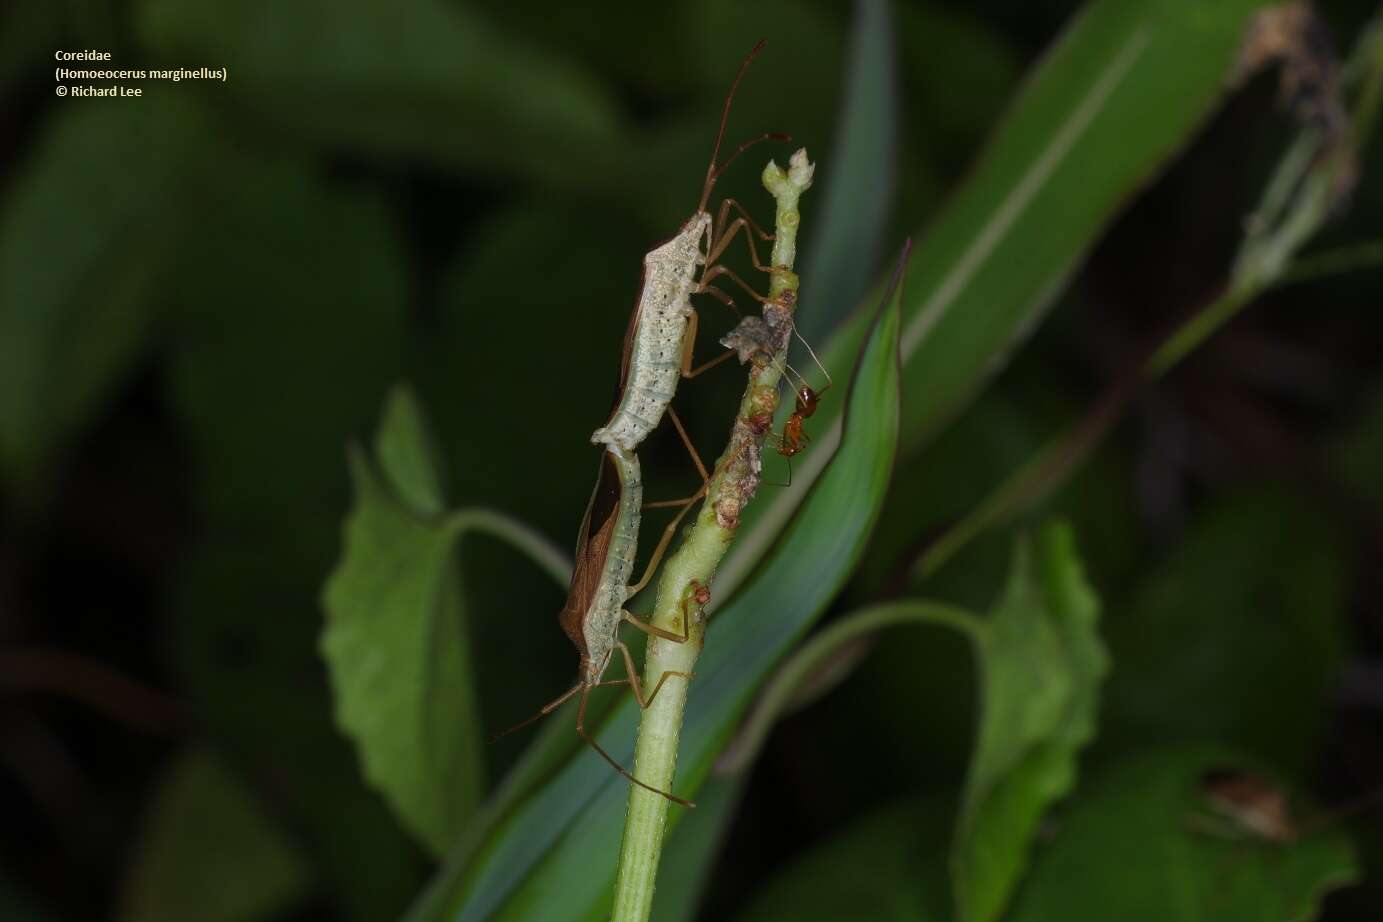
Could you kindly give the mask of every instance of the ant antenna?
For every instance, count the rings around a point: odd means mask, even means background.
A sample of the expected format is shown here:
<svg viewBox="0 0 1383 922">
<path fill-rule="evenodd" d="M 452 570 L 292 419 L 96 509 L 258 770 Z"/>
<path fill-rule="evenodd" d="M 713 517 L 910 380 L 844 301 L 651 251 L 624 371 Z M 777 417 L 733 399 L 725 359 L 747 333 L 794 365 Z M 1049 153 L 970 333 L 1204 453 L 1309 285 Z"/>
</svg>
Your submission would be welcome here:
<svg viewBox="0 0 1383 922">
<path fill-rule="evenodd" d="M 725 132 L 732 103 L 740 82 L 750 64 L 766 44 L 766 39 L 761 39 L 744 59 L 724 102 L 721 120 L 697 212 L 704 211 L 708 202 L 713 188 L 721 173 L 741 154 L 750 147 L 764 140 L 791 140 L 790 135 L 779 133 L 766 133 L 739 146 L 723 165 L 717 166 L 717 160 Z"/>
<path fill-rule="evenodd" d="M 792 328 L 792 332 L 806 349 L 825 377 L 827 382 L 827 389 L 834 384 L 830 374 L 824 365 L 820 360 L 812 347 L 803 336 L 802 337 L 794 322 Z"/>
</svg>

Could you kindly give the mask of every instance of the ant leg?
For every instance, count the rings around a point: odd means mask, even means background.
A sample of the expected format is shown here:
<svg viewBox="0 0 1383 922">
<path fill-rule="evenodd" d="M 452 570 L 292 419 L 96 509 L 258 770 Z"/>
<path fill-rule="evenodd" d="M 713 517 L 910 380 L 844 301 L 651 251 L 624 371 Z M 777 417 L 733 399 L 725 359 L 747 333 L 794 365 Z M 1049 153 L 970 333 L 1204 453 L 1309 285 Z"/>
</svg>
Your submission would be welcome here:
<svg viewBox="0 0 1383 922">
<path fill-rule="evenodd" d="M 589 733 L 584 726 L 584 721 L 589 688 L 581 694 L 577 718 L 577 731 L 584 741 L 589 745 L 621 775 L 631 782 L 653 793 L 660 795 L 677 804 L 688 807 L 695 807 L 693 803 L 651 786 L 639 780 L 615 760 Z"/>
<path fill-rule="evenodd" d="M 647 709 L 651 704 L 669 677 L 678 676 L 690 681 L 694 675 L 685 672 L 668 670 L 664 672 L 660 677 L 653 690 L 645 699 L 642 694 L 642 684 L 637 680 L 632 683 L 631 687 L 641 708 Z M 621 642 L 617 644 L 622 652 L 628 673 L 632 677 L 637 676 L 632 658 L 627 646 Z"/>
<path fill-rule="evenodd" d="M 769 299 L 755 291 L 751 286 L 731 270 L 724 266 L 718 265 L 703 272 L 697 288 L 693 289 L 694 293 L 699 293 L 705 290 L 708 282 L 713 278 L 720 275 L 725 275 L 734 281 L 759 302 L 768 303 Z"/>
</svg>

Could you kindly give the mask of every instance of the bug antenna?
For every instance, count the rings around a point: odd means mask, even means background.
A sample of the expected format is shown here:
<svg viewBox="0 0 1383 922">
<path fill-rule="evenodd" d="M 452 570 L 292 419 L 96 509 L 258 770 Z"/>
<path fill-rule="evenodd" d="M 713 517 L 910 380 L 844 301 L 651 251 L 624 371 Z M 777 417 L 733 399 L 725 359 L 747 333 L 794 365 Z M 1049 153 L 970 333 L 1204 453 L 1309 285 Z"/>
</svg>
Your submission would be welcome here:
<svg viewBox="0 0 1383 922">
<path fill-rule="evenodd" d="M 719 172 L 717 168 L 720 147 L 727 127 L 729 114 L 733 100 L 740 82 L 752 61 L 766 44 L 766 39 L 761 39 L 751 50 L 742 62 L 738 72 L 724 102 L 721 120 L 708 170 L 698 211 L 704 211 Z M 740 149 L 731 157 L 731 161 L 749 145 L 742 145 Z M 750 144 L 766 138 L 760 138 Z"/>
</svg>

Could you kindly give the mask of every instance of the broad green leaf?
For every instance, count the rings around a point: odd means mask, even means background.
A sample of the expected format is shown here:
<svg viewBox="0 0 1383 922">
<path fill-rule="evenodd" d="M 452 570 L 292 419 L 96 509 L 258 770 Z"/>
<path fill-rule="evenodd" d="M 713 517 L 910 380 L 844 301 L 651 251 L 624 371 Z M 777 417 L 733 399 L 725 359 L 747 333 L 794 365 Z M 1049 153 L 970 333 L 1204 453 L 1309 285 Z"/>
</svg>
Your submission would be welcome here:
<svg viewBox="0 0 1383 922">
<path fill-rule="evenodd" d="M 407 387 L 395 387 L 389 395 L 374 446 L 382 474 L 404 505 L 417 515 L 423 517 L 436 516 L 446 509 L 446 497 L 442 482 L 443 475 L 432 434 L 416 396 Z"/>
<path fill-rule="evenodd" d="M 168 617 L 179 676 L 203 725 L 229 763 L 282 811 L 334 897 L 352 919 L 371 920 L 395 915 L 417 886 L 423 858 L 384 803 L 363 780 L 350 745 L 334 726 L 323 661 L 318 652 L 321 583 L 340 548 L 340 520 L 350 496 L 342 449 L 351 437 L 367 430 L 388 387 L 399 375 L 405 341 L 406 293 L 403 250 L 379 197 L 328 182 L 309 165 L 295 160 L 228 159 L 220 163 L 214 221 L 199 224 L 197 245 L 183 250 L 166 294 L 175 305 L 169 402 L 188 444 L 189 483 L 201 538 L 185 551 Z"/>
<path fill-rule="evenodd" d="M 1085 581 L 1068 527 L 1050 526 L 1040 532 L 1036 542 L 1020 541 L 1005 591 L 988 618 L 980 619 L 945 604 L 905 600 L 871 607 L 833 623 L 797 652 L 770 684 L 736 743 L 738 765 L 747 764 L 771 723 L 806 679 L 828 664 L 835 653 L 862 636 L 901 624 L 937 624 L 958 629 L 974 643 L 982 714 L 951 850 L 951 866 L 958 918 L 975 921 L 997 918 L 1022 872 L 1038 823 L 1048 808 L 1074 786 L 1077 753 L 1093 737 L 1098 688 L 1108 663 L 1095 630 L 1097 601 Z"/>
<path fill-rule="evenodd" d="M 787 869 L 770 879 L 735 918 L 741 922 L 829 922 L 851 919 L 867 919 L 876 922 L 948 922 L 952 918 L 947 896 L 946 863 L 947 832 L 953 827 L 953 806 L 942 798 L 933 797 L 892 804 L 863 817 L 792 863 Z"/>
<path fill-rule="evenodd" d="M 382 472 L 356 448 L 349 459 L 357 500 L 345 527 L 345 549 L 322 594 L 327 617 L 320 644 L 332 679 L 338 723 L 357 744 L 367 778 L 383 792 L 403 821 L 434 854 L 443 854 L 470 820 L 484 792 L 483 733 L 473 684 L 474 670 L 453 547 L 468 530 L 488 531 L 533 554 L 561 582 L 568 573 L 560 553 L 548 547 L 543 539 L 498 513 L 472 510 L 440 515 L 445 505 L 420 408 L 408 390 L 397 387 L 388 400 L 375 445 Z"/>
<path fill-rule="evenodd" d="M 570 183 L 586 183 L 602 174 L 600 152 L 618 147 L 620 140 L 612 99 L 586 73 L 494 25 L 472 7 L 435 0 L 410 0 L 385 6 L 365 0 L 317 0 L 287 4 L 263 0 L 226 4 L 204 0 L 143 0 L 138 21 L 144 41 L 163 59 L 228 68 L 227 82 L 216 90 L 238 100 L 256 117 L 279 129 L 323 144 L 456 166 L 475 166 Z"/>
<path fill-rule="evenodd" d="M 1295 922 L 1315 917 L 1323 894 L 1356 878 L 1358 872 L 1348 839 L 1338 830 L 1307 831 L 1295 842 L 1274 844 L 1232 823 L 1208 824 L 1203 780 L 1208 773 L 1229 770 L 1263 771 L 1242 757 L 1224 749 L 1155 750 L 1117 762 L 1098 772 L 1083 789 L 1038 851 L 1031 874 L 1018 892 L 1010 922 L 1053 922 L 1076 919 L 1118 919 L 1122 922 L 1200 922 Z"/>
<path fill-rule="evenodd" d="M 205 922 L 255 922 L 276 917 L 308 894 L 312 883 L 309 866 L 295 846 L 265 814 L 251 792 L 210 752 L 194 748 L 175 757 L 155 790 L 124 886 L 117 918 L 123 922 L 172 922 L 195 919 Z"/>
<path fill-rule="evenodd" d="M 323 603 L 327 616 L 320 644 L 331 676 L 338 724 L 356 743 L 367 778 L 384 793 L 405 824 L 435 854 L 442 854 L 474 810 L 484 790 L 483 734 L 472 682 L 471 652 L 455 570 L 452 529 L 439 516 L 416 513 L 417 505 L 441 507 L 446 500 L 435 491 L 438 474 L 427 458 L 417 403 L 401 388 L 391 395 L 379 430 L 377 452 L 390 466 L 382 477 L 358 448 L 351 452 L 350 465 L 357 499 L 345 526 L 345 545 L 341 560 L 324 587 Z"/>
<path fill-rule="evenodd" d="M 856 0 L 848 66 L 833 146 L 828 157 L 820 216 L 812 219 L 813 230 L 802 272 L 803 303 L 799 330 L 808 341 L 818 341 L 864 293 L 876 272 L 897 181 L 898 87 L 895 36 L 888 0 Z"/>
<path fill-rule="evenodd" d="M 1322 509 L 1273 485 L 1234 493 L 1206 510 L 1168 557 L 1151 569 L 1109 623 L 1107 636 L 1117 668 L 1108 686 L 1102 745 L 1112 750 L 1134 744 L 1218 740 L 1271 760 L 1297 778 L 1310 767 L 1344 655 L 1344 570 L 1340 536 Z"/>
<path fill-rule="evenodd" d="M 905 403 L 902 444 L 909 450 L 922 446 L 956 414 L 1040 320 L 1094 241 L 1122 207 L 1184 143 L 1222 97 L 1248 17 L 1265 0 L 1229 0 L 1209 5 L 1198 0 L 1091 0 L 1077 14 L 1031 74 L 966 179 L 939 216 L 910 216 L 928 229 L 919 238 L 915 278 L 905 301 L 902 345 Z M 839 404 L 827 399 L 813 421 L 814 446 L 794 469 L 793 487 L 749 510 L 740 536 L 717 581 L 726 591 L 739 585 L 758 562 L 820 471 L 839 435 Z M 857 313 L 821 353 L 827 368 L 843 367 L 862 339 L 867 316 Z"/>
<path fill-rule="evenodd" d="M 689 702 L 679 757 L 678 793 L 693 794 L 708 775 L 715 756 L 764 677 L 819 616 L 852 569 L 877 516 L 892 465 L 898 415 L 896 338 L 899 332 L 899 292 L 895 289 L 886 301 L 848 390 L 846 434 L 830 467 L 754 582 L 714 616 Z M 610 896 L 627 791 L 625 782 L 592 754 L 581 752 L 525 800 L 526 787 L 510 786 L 487 809 L 493 825 L 464 842 L 410 914 L 410 920 L 506 918 L 583 919 Z M 597 736 L 615 758 L 631 759 L 638 705 L 626 698 Z M 549 760 L 553 734 L 527 755 L 520 769 L 534 776 L 531 765 Z M 570 726 L 566 710 L 553 718 Z M 671 824 L 678 823 L 681 811 L 673 810 Z"/>
<path fill-rule="evenodd" d="M 217 148 L 200 110 L 170 92 L 132 106 L 65 106 L 45 127 L 28 162 L 9 180 L 0 223 L 0 478 L 0 486 L 34 506 L 41 499 L 27 491 L 41 487 L 49 461 L 110 395 L 150 337 L 158 301 L 157 289 L 200 202 L 209 159 Z"/>
<path fill-rule="evenodd" d="M 1075 786 L 1077 753 L 1094 737 L 1099 685 L 1108 669 L 1108 658 L 1096 632 L 1098 601 L 1086 583 L 1069 528 L 1054 525 L 1040 532 L 1033 547 L 1020 543 L 1004 594 L 977 636 L 983 712 L 963 798 L 951 859 L 959 919 L 986 922 L 998 918 L 1024 869 L 1032 841 L 1045 811 Z"/>
</svg>

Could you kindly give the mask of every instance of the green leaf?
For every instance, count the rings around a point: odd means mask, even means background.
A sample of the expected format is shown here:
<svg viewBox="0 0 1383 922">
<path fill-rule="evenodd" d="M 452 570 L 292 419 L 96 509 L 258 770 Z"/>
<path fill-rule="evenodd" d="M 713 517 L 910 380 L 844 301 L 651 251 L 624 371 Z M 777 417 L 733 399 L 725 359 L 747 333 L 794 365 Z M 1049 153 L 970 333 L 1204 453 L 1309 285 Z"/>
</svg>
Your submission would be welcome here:
<svg viewBox="0 0 1383 922">
<path fill-rule="evenodd" d="M 998 918 L 1023 871 L 1039 822 L 1047 809 L 1075 786 L 1077 754 L 1094 735 L 1100 683 L 1108 669 L 1108 658 L 1095 630 L 1099 603 L 1084 578 L 1069 528 L 1054 525 L 1040 532 L 1034 549 L 1020 542 L 1004 595 L 978 635 L 983 713 L 963 798 L 951 860 L 959 919 L 986 922 Z"/>
<path fill-rule="evenodd" d="M 481 722 L 472 682 L 471 652 L 454 563 L 452 527 L 434 517 L 419 517 L 405 500 L 420 496 L 424 505 L 440 505 L 445 501 L 434 491 L 438 475 L 426 458 L 417 404 L 405 390 L 392 393 L 378 436 L 378 456 L 388 460 L 388 472 L 381 478 L 357 449 L 349 459 L 357 499 L 345 527 L 345 545 L 341 560 L 324 587 L 323 601 L 327 617 L 320 644 L 331 675 L 338 724 L 357 744 L 367 778 L 384 793 L 402 820 L 434 854 L 442 854 L 473 812 L 484 790 Z"/>
<path fill-rule="evenodd" d="M 1222 741 L 1268 759 L 1298 778 L 1310 768 L 1344 657 L 1344 565 L 1340 536 L 1321 507 L 1272 485 L 1240 491 L 1212 505 L 1193 523 L 1179 545 L 1147 574 L 1109 623 L 1108 638 L 1117 668 L 1108 686 L 1102 746 L 1110 749 L 1159 742 Z"/>
<path fill-rule="evenodd" d="M 439 459 L 433 437 L 418 400 L 409 388 L 396 386 L 389 394 L 374 446 L 383 476 L 397 494 L 398 499 L 417 515 L 425 518 L 438 515 L 446 509 L 446 501 Z"/>
<path fill-rule="evenodd" d="M 198 210 L 208 160 L 216 150 L 200 111 L 172 92 L 134 106 L 68 106 L 46 126 L 30 161 L 9 182 L 0 227 L 0 481 L 29 503 L 35 500 L 26 488 L 41 485 L 49 460 L 101 405 L 147 343 L 159 303 L 155 293 L 191 217 Z"/>
<path fill-rule="evenodd" d="M 915 450 L 938 433 L 1036 326 L 1099 235 L 1131 197 L 1182 146 L 1223 95 L 1247 19 L 1265 0 L 1228 0 L 1210 5 L 1197 0 L 1094 0 L 1084 6 L 1031 73 L 980 158 L 939 216 L 910 216 L 925 227 L 914 259 L 915 279 L 904 304 L 903 446 Z M 837 403 L 826 400 L 814 420 L 814 447 L 794 468 L 793 487 L 748 510 L 737 543 L 721 569 L 717 584 L 732 590 L 749 575 L 820 472 L 839 436 Z M 868 317 L 858 312 L 820 354 L 829 369 L 846 363 L 864 338 Z M 814 293 L 803 289 L 802 300 L 809 304 Z"/>
<path fill-rule="evenodd" d="M 156 789 L 124 886 L 117 918 L 123 922 L 167 922 L 195 919 L 205 922 L 255 922 L 279 915 L 310 893 L 311 873 L 302 855 L 265 814 L 253 796 L 231 772 L 207 751 L 195 749 L 177 755 Z"/>
<path fill-rule="evenodd" d="M 861 298 L 877 270 L 883 236 L 894 197 L 897 170 L 898 96 L 895 41 L 888 0 L 857 0 L 843 100 L 826 173 L 826 192 L 804 260 L 801 289 L 805 294 L 799 330 L 808 341 L 815 341 L 835 326 L 843 314 Z"/>
<path fill-rule="evenodd" d="M 741 922 L 825 922 L 849 919 L 868 919 L 872 922 L 947 922 L 951 917 L 946 894 L 946 834 L 953 824 L 953 808 L 945 798 L 933 797 L 896 803 L 870 813 L 797 860 L 763 886 L 737 918 Z"/>
<path fill-rule="evenodd" d="M 1252 836 L 1243 827 L 1204 828 L 1206 800 L 1200 783 L 1207 773 L 1231 769 L 1262 771 L 1242 757 L 1225 750 L 1200 748 L 1155 751 L 1120 761 L 1098 772 L 1055 826 L 1054 835 L 1043 845 L 1008 917 L 1013 922 L 1052 922 L 1075 919 L 1118 919 L 1122 922 L 1217 920 L 1221 922 L 1294 922 L 1314 917 L 1323 894 L 1357 877 L 1351 845 L 1339 830 L 1310 831 L 1291 843 L 1274 843 Z"/>
<path fill-rule="evenodd" d="M 989 920 L 997 918 L 1022 872 L 1038 823 L 1048 808 L 1074 786 L 1077 752 L 1093 737 L 1098 688 L 1107 668 L 1107 658 L 1096 633 L 1097 601 L 1085 581 L 1068 527 L 1056 525 L 1042 529 L 1034 545 L 1020 540 L 1005 593 L 987 619 L 981 619 L 947 605 L 910 599 L 871 607 L 833 623 L 796 653 L 771 683 L 737 741 L 736 765 L 747 766 L 770 724 L 808 677 L 819 673 L 838 652 L 863 636 L 900 624 L 938 624 L 958 629 L 973 641 L 978 664 L 982 714 L 950 857 L 958 919 Z"/>
<path fill-rule="evenodd" d="M 248 111 L 279 129 L 323 144 L 456 166 L 478 167 L 583 185 L 602 175 L 600 152 L 618 148 L 620 141 L 613 101 L 584 71 L 494 25 L 472 7 L 435 0 L 409 0 L 385 6 L 365 0 L 318 0 L 288 4 L 259 0 L 226 5 L 208 0 L 144 0 L 139 20 L 143 40 L 166 61 L 228 68 L 227 83 L 217 91 L 238 98 Z"/>
<path fill-rule="evenodd" d="M 496 512 L 465 511 L 446 516 L 436 514 L 445 506 L 421 411 L 410 391 L 397 387 L 389 397 L 376 441 L 381 473 L 356 449 L 349 459 L 357 500 L 345 527 L 345 545 L 341 560 L 324 587 L 323 599 L 328 618 L 320 642 L 333 684 L 338 724 L 355 740 L 368 779 L 384 793 L 402 820 L 434 854 L 443 854 L 472 817 L 484 791 L 483 756 L 484 734 L 473 684 L 474 670 L 453 547 L 468 530 L 481 529 L 508 539 L 522 550 L 534 549 L 560 582 L 567 576 L 559 553 L 546 547 L 546 541 Z"/>
<path fill-rule="evenodd" d="M 898 421 L 897 361 L 900 291 L 897 287 L 886 300 L 848 390 L 846 434 L 830 467 L 756 579 L 714 616 L 689 702 L 679 755 L 679 791 L 694 792 L 708 775 L 716 754 L 769 671 L 819 616 L 854 566 L 880 510 L 892 466 Z M 462 843 L 408 918 L 412 920 L 504 918 L 582 919 L 610 895 L 627 792 L 625 782 L 592 754 L 582 751 L 534 791 L 526 785 L 508 785 L 485 810 L 492 822 Z M 630 760 L 638 714 L 636 703 L 626 698 L 597 736 L 614 757 Z M 550 764 L 560 735 L 553 730 L 532 747 L 518 770 L 530 780 L 538 776 L 533 765 Z M 570 726 L 566 711 L 553 718 Z"/>
</svg>

